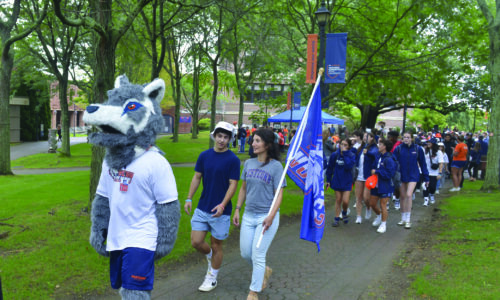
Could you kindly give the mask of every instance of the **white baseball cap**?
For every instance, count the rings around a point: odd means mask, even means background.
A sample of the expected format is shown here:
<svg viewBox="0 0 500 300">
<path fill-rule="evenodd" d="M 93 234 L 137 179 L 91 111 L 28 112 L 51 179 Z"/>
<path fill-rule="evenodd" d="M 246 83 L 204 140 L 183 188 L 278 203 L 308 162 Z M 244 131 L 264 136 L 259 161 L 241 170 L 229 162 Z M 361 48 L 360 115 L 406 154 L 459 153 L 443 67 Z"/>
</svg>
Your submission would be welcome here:
<svg viewBox="0 0 500 300">
<path fill-rule="evenodd" d="M 221 129 L 227 132 L 230 137 L 230 142 L 232 142 L 234 138 L 233 134 L 234 130 L 234 126 L 233 125 L 229 123 L 224 121 L 221 121 L 217 123 L 213 131 L 211 132 L 210 136 L 214 141 L 215 139 L 215 131 L 216 133 L 217 129 Z"/>
</svg>

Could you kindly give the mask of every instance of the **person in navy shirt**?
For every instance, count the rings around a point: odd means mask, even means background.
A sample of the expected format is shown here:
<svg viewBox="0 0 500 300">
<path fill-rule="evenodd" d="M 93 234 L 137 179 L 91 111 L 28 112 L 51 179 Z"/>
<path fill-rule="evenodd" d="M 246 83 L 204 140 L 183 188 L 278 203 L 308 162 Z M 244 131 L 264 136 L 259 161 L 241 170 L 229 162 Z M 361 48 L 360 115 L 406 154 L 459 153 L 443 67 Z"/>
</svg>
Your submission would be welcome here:
<svg viewBox="0 0 500 300">
<path fill-rule="evenodd" d="M 366 145 L 363 151 L 364 156 L 363 165 L 363 175 L 365 180 L 372 175 L 372 170 L 376 169 L 376 160 L 378 159 L 379 153 L 375 135 L 372 133 L 366 133 Z M 371 218 L 371 213 L 372 211 L 369 205 L 370 191 L 366 188 L 364 195 L 364 200 L 366 205 L 365 219 L 368 220 Z"/>
<path fill-rule="evenodd" d="M 422 174 L 424 183 L 427 187 L 429 184 L 429 175 L 426 163 L 425 156 L 423 149 L 415 143 L 412 138 L 412 135 L 409 131 L 403 134 L 403 143 L 396 148 L 393 153 L 400 164 L 401 182 L 400 190 L 401 212 L 402 218 L 398 225 L 403 226 L 407 229 L 411 229 L 411 222 L 412 196 L 415 189 L 416 185 L 420 178 L 420 173 Z"/>
<path fill-rule="evenodd" d="M 223 254 L 222 249 L 222 242 L 228 237 L 232 208 L 231 199 L 236 190 L 240 175 L 240 161 L 236 155 L 227 148 L 233 137 L 232 132 L 233 126 L 226 122 L 219 122 L 211 134 L 211 138 L 215 141 L 214 147 L 201 153 L 195 165 L 195 173 L 191 182 L 187 199 L 183 208 L 187 214 L 191 214 L 192 198 L 203 180 L 203 189 L 196 209 L 191 220 L 191 243 L 194 248 L 207 256 L 208 268 L 204 281 L 199 288 L 200 291 L 207 292 L 213 290 L 217 285 L 217 277 L 222 261 Z M 211 234 L 210 245 L 204 240 L 209 231 Z"/>
<path fill-rule="evenodd" d="M 379 139 L 378 147 L 380 154 L 376 164 L 376 169 L 372 173 L 377 175 L 378 178 L 376 187 L 371 190 L 370 206 L 377 216 L 372 224 L 374 227 L 379 226 L 376 232 L 382 233 L 386 233 L 386 223 L 388 215 L 387 204 L 393 193 L 394 189 L 394 183 L 392 182 L 392 178 L 395 174 L 396 170 L 396 162 L 389 151 L 392 149 L 392 142 L 386 139 Z M 377 205 L 380 199 L 380 210 Z"/>
<path fill-rule="evenodd" d="M 353 175 L 352 171 L 356 160 L 355 154 L 351 150 L 351 143 L 349 139 L 345 139 L 340 142 L 340 148 L 331 155 L 326 172 L 326 176 L 327 182 L 326 186 L 327 190 L 331 186 L 334 191 L 336 196 L 335 209 L 335 218 L 332 226 L 336 227 L 339 226 L 341 206 L 342 203 L 342 215 L 344 223 L 347 224 L 348 222 L 347 210 L 349 205 L 349 198 L 353 183 Z"/>
</svg>

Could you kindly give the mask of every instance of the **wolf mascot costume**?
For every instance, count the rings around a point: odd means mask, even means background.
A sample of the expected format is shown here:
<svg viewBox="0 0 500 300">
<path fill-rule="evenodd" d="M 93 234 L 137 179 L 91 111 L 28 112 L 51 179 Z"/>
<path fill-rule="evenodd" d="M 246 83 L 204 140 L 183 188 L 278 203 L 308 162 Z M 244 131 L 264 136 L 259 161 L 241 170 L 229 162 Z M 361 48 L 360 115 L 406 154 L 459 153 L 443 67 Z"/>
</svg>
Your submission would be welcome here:
<svg viewBox="0 0 500 300">
<path fill-rule="evenodd" d="M 165 87 L 164 80 L 157 79 L 143 86 L 129 83 L 127 77 L 123 75 L 116 79 L 114 89 L 108 92 L 108 101 L 103 104 L 94 104 L 87 107 L 83 117 L 84 123 L 97 126 L 98 132 L 90 135 L 89 139 L 92 144 L 106 147 L 106 152 L 99 183 L 92 207 L 90 243 L 99 254 L 110 257 L 110 276 L 112 288 L 119 289 L 123 299 L 150 299 L 154 276 L 154 260 L 165 256 L 171 251 L 175 242 L 180 218 L 180 209 L 174 176 L 171 167 L 158 148 L 154 146 L 157 133 L 163 129 L 164 124 L 159 103 L 163 98 Z"/>
</svg>

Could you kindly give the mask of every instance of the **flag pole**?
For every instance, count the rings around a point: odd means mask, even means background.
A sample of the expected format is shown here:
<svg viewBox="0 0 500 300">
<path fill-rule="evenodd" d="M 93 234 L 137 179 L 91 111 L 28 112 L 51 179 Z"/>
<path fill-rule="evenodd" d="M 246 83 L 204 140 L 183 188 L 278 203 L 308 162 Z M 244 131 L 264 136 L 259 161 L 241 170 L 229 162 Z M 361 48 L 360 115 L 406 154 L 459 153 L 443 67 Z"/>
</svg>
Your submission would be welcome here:
<svg viewBox="0 0 500 300">
<path fill-rule="evenodd" d="M 309 111 L 316 89 L 319 87 L 321 78 L 324 72 L 324 68 L 320 68 L 318 72 L 318 76 L 309 101 L 301 121 L 299 127 L 295 136 L 301 138 L 306 124 L 307 123 L 302 121 L 307 120 Z M 283 183 L 289 166 L 292 159 L 293 159 L 293 155 L 288 155 L 288 157 L 281 177 L 278 186 L 280 188 L 276 190 L 272 203 L 267 216 L 269 216 L 274 207 L 278 197 L 281 187 Z M 294 154 L 301 143 L 301 140 L 294 139 L 294 140 L 291 146 L 291 151 L 288 153 Z M 265 231 L 265 229 L 263 229 L 259 237 L 259 239 L 256 245 L 256 248 L 259 248 Z"/>
</svg>

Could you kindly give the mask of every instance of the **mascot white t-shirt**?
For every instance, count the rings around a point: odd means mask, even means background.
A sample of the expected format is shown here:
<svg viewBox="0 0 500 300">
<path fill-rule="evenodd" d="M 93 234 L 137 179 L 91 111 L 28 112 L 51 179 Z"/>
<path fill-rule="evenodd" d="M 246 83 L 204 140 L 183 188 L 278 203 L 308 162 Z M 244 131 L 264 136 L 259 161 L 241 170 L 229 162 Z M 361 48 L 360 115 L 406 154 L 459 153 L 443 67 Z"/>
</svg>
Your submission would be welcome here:
<svg viewBox="0 0 500 300">
<path fill-rule="evenodd" d="M 110 218 L 107 238 L 106 251 L 122 250 L 128 247 L 138 247 L 155 252 L 158 232 L 157 220 L 155 214 L 155 202 L 162 204 L 177 200 L 178 196 L 175 179 L 170 164 L 157 150 L 151 149 L 132 161 L 131 164 L 120 170 L 110 169 L 104 160 L 101 175 L 96 194 L 109 198 Z"/>
</svg>

